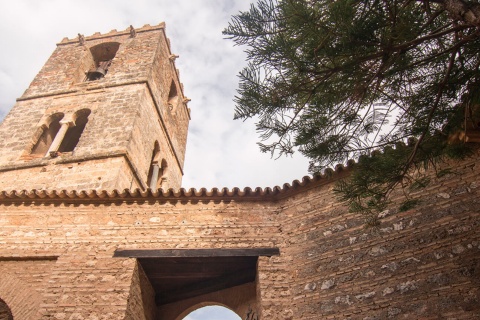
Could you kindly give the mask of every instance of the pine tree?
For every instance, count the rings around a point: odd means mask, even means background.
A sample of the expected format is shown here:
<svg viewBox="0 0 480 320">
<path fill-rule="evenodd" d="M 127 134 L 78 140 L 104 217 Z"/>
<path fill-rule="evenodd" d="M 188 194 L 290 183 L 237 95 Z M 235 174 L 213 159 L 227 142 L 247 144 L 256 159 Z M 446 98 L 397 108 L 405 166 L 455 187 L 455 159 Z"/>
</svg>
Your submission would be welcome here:
<svg viewBox="0 0 480 320">
<path fill-rule="evenodd" d="M 351 177 L 337 186 L 341 199 L 349 202 L 351 211 L 365 213 L 369 219 L 385 208 L 390 193 L 396 186 L 426 183 L 411 174 L 418 166 L 431 164 L 445 156 L 461 157 L 469 152 L 464 139 L 466 128 L 479 129 L 480 81 L 480 4 L 476 1 L 454 0 L 335 0 L 260 0 L 248 10 L 233 17 L 224 34 L 238 45 L 245 46 L 248 64 L 240 73 L 239 93 L 235 98 L 235 119 L 256 118 L 261 140 L 259 144 L 263 152 L 290 154 L 298 150 L 310 159 L 310 171 L 315 173 L 348 159 L 360 159 Z"/>
</svg>

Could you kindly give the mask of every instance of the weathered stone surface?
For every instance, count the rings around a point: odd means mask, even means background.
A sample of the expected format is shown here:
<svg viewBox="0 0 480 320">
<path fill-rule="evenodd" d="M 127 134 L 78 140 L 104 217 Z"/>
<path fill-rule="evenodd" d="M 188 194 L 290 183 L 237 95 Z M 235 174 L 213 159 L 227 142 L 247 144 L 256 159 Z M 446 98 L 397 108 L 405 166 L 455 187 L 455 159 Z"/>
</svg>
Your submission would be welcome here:
<svg viewBox="0 0 480 320">
<path fill-rule="evenodd" d="M 74 42 L 60 43 L 50 58 L 0 126 L 0 190 L 63 189 L 72 190 L 146 188 L 155 141 L 161 151 L 160 160 L 165 160 L 163 189 L 180 188 L 183 167 L 189 118 L 189 112 L 183 101 L 184 97 L 174 64 L 169 60 L 170 50 L 162 27 L 144 28 L 134 39 L 124 32 L 112 33 L 107 37 L 101 36 L 86 37 L 84 46 Z M 49 124 L 49 117 L 54 114 L 64 114 L 63 119 L 72 118 L 77 111 L 86 108 L 91 111 L 85 128 L 73 152 L 60 153 L 55 158 L 47 154 L 32 155 L 31 151 L 38 139 L 42 127 Z M 105 77 L 95 81 L 84 81 L 85 74 L 93 65 L 90 49 L 95 45 L 117 42 L 120 46 Z M 169 91 L 172 84 L 176 86 L 178 95 L 173 111 L 168 107 Z"/>
<path fill-rule="evenodd" d="M 316 288 L 316 283 L 309 283 L 305 285 L 305 291 L 314 291 Z"/>
<path fill-rule="evenodd" d="M 0 188 L 11 192 L 0 192 L 0 298 L 16 319 L 147 319 L 180 320 L 190 311 L 207 303 L 227 305 L 245 319 L 248 312 L 262 319 L 437 319 L 475 319 L 480 312 L 480 201 L 478 149 L 473 158 L 442 164 L 455 169 L 455 173 L 438 178 L 432 170 L 428 188 L 411 192 L 410 197 L 419 200 L 419 206 L 401 213 L 397 207 L 404 200 L 402 190 L 394 190 L 390 207 L 380 214 L 380 229 L 365 229 L 363 216 L 348 213 L 345 205 L 337 202 L 332 190 L 337 179 L 348 175 L 348 171 L 321 178 L 308 179 L 276 190 L 179 191 L 189 113 L 184 103 L 168 104 L 171 83 L 181 88 L 162 27 L 144 27 L 133 39 L 128 31 L 86 37 L 87 48 L 72 40 L 64 40 L 0 127 Z M 258 257 L 256 281 L 157 308 L 153 286 L 135 259 L 113 257 L 116 249 L 235 249 L 279 247 L 280 256 Z M 55 158 L 33 158 L 24 152 L 33 144 L 33 137 L 47 114 L 60 111 L 69 113 L 87 105 L 92 112 L 83 135 L 72 154 L 61 154 Z M 98 82 L 84 83 L 79 80 L 88 61 L 82 60 L 90 45 L 116 40 L 122 44 L 106 78 Z M 147 180 L 155 139 L 170 166 L 167 183 L 176 189 L 170 193 L 133 191 Z M 94 188 L 96 193 L 62 192 L 63 188 L 75 190 Z M 20 190 L 38 188 L 34 193 Z"/>
<path fill-rule="evenodd" d="M 418 289 L 417 285 L 416 285 L 415 281 L 406 281 L 408 282 L 401 283 L 397 285 L 397 290 L 401 291 L 399 292 L 401 293 L 405 293 L 409 291 L 412 291 Z"/>
<path fill-rule="evenodd" d="M 324 290 L 330 289 L 334 287 L 335 285 L 335 281 L 334 279 L 331 279 L 324 281 L 321 286 L 321 289 Z"/>
<path fill-rule="evenodd" d="M 395 289 L 391 287 L 389 287 L 385 288 L 382 292 L 382 295 L 385 296 L 390 294 L 394 292 L 395 290 Z"/>
<path fill-rule="evenodd" d="M 366 299 L 374 297 L 376 294 L 376 292 L 374 291 L 370 292 L 368 292 L 363 294 L 357 295 L 354 297 L 358 300 L 362 301 Z"/>
</svg>

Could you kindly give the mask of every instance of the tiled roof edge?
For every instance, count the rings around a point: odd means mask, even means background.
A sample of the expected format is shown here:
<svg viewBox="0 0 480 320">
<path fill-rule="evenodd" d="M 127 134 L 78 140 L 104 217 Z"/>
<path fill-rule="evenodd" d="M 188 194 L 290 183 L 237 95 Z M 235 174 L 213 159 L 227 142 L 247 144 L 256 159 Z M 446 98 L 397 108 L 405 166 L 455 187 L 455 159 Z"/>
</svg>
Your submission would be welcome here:
<svg viewBox="0 0 480 320">
<path fill-rule="evenodd" d="M 47 201 L 51 200 L 64 201 L 91 201 L 136 200 L 174 201 L 205 200 L 278 200 L 296 193 L 305 191 L 314 187 L 331 183 L 341 177 L 346 170 L 351 166 L 351 162 L 346 168 L 342 165 L 338 165 L 334 169 L 328 169 L 322 174 L 312 176 L 304 176 L 301 181 L 295 179 L 291 184 L 286 183 L 281 187 L 279 186 L 262 188 L 258 187 L 254 189 L 247 187 L 241 189 L 236 187 L 231 189 L 227 188 L 213 188 L 209 190 L 202 188 L 198 190 L 194 188 L 187 189 L 181 188 L 177 190 L 171 189 L 166 190 L 160 189 L 154 190 L 150 189 L 144 190 L 137 189 L 109 190 L 38 190 L 20 190 L 0 191 L 0 202 L 19 201 Z"/>
</svg>

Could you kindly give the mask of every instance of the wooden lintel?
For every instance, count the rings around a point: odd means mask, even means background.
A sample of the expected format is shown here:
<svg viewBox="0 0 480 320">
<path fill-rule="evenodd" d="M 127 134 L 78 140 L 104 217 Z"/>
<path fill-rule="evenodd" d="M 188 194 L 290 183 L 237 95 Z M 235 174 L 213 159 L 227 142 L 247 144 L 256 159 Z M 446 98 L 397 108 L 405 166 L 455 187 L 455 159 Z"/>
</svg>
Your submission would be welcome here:
<svg viewBox="0 0 480 320">
<path fill-rule="evenodd" d="M 213 249 L 117 249 L 114 253 L 113 257 L 143 258 L 161 258 L 184 257 L 245 257 L 252 256 L 250 257 L 266 256 L 268 257 L 280 254 L 279 248 L 274 247 L 270 248 L 258 248 L 240 249 L 236 248 L 232 249 L 225 248 Z"/>
<path fill-rule="evenodd" d="M 226 274 L 220 277 L 209 279 L 188 285 L 188 286 L 179 288 L 168 292 L 161 293 L 157 293 L 155 299 L 156 305 L 159 306 L 206 294 L 227 288 L 236 286 L 255 281 L 255 270 L 245 269 L 243 270 L 236 270 L 235 273 L 230 274 Z"/>
<path fill-rule="evenodd" d="M 59 256 L 55 255 L 45 255 L 43 256 L 39 255 L 37 256 L 0 256 L 0 261 L 40 261 L 44 260 L 51 261 L 57 260 Z"/>
</svg>

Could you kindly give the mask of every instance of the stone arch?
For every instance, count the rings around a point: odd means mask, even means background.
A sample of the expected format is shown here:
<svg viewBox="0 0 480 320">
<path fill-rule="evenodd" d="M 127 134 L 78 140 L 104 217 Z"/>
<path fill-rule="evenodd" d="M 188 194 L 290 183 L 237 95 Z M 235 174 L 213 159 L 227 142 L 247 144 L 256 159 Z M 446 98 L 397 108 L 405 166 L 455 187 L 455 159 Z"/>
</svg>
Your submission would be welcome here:
<svg viewBox="0 0 480 320">
<path fill-rule="evenodd" d="M 150 189 L 155 190 L 161 187 L 166 180 L 167 167 L 168 167 L 166 160 L 161 158 L 161 152 L 160 147 L 158 141 L 155 141 L 151 159 L 147 179 L 147 185 Z"/>
<path fill-rule="evenodd" d="M 226 305 L 221 304 L 213 302 L 203 302 L 193 306 L 186 310 L 180 315 L 179 314 L 178 318 L 174 320 L 182 320 L 191 313 L 199 309 L 210 306 L 219 306 L 227 309 L 234 313 L 241 319 L 243 317 L 237 313 Z"/>
<path fill-rule="evenodd" d="M 33 155 L 44 156 L 47 152 L 54 139 L 58 132 L 61 126 L 60 121 L 64 117 L 64 113 L 56 113 L 51 115 L 41 124 L 34 137 L 35 142 L 31 149 L 30 153 Z"/>
<path fill-rule="evenodd" d="M 175 83 L 174 80 L 171 80 L 167 104 L 168 104 L 169 108 L 172 112 L 175 112 L 178 102 L 178 91 Z"/>
<path fill-rule="evenodd" d="M 69 127 L 58 149 L 58 152 L 72 152 L 77 145 L 83 132 L 88 121 L 88 118 L 91 112 L 90 109 L 85 108 L 78 111 L 73 115 L 73 119 L 74 125 L 70 126 Z"/>
<path fill-rule="evenodd" d="M 244 319 L 251 315 L 257 315 L 257 299 L 256 286 L 255 281 L 241 285 L 232 287 L 192 298 L 161 306 L 157 309 L 158 315 L 161 315 L 161 318 L 165 320 L 181 320 L 186 316 L 193 311 L 206 306 L 222 306 L 234 312 L 242 319 Z M 250 320 L 256 318 L 247 318 Z"/>
<path fill-rule="evenodd" d="M 7 306 L 11 314 L 11 318 L 0 318 L 0 320 L 22 319 L 29 320 L 38 319 L 39 306 L 41 302 L 41 295 L 30 285 L 22 281 L 13 275 L 8 273 L 2 273 L 0 276 L 0 300 Z"/>
</svg>

